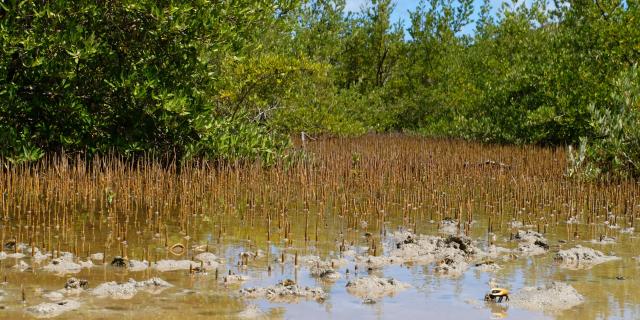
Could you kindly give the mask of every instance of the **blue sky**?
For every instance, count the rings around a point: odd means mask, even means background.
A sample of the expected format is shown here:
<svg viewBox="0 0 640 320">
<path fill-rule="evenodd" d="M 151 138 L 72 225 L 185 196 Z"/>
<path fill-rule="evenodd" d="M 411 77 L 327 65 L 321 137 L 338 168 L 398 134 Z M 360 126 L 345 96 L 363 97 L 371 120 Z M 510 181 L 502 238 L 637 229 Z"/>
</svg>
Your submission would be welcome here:
<svg viewBox="0 0 640 320">
<path fill-rule="evenodd" d="M 402 19 L 406 27 L 410 23 L 409 20 L 408 10 L 413 10 L 419 4 L 420 0 L 393 0 L 396 4 L 396 8 L 392 18 L 395 23 L 398 19 Z M 350 11 L 355 12 L 359 11 L 362 5 L 370 2 L 370 0 L 346 0 L 346 11 Z M 472 18 L 475 20 L 480 7 L 482 3 L 482 0 L 475 0 L 474 5 L 476 9 Z M 502 5 L 505 0 L 492 0 L 494 11 Z M 474 29 L 474 24 L 469 24 L 463 31 L 463 33 L 468 34 L 472 33 Z"/>
</svg>

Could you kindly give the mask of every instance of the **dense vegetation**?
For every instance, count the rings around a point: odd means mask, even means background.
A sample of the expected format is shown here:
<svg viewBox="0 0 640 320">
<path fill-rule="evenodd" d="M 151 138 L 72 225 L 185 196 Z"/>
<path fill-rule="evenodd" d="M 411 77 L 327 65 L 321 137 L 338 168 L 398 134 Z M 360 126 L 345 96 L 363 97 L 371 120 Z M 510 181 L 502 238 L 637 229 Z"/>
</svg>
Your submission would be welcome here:
<svg viewBox="0 0 640 320">
<path fill-rule="evenodd" d="M 107 1 L 97 4 L 86 1 L 32 1 L 2 0 L 0 10 L 0 156 L 14 162 L 32 161 L 53 150 L 90 155 L 114 151 L 126 155 L 154 152 L 172 154 L 181 159 L 203 156 L 218 159 L 260 159 L 269 163 L 284 153 L 292 133 L 355 135 L 370 132 L 407 131 L 432 136 L 458 137 L 488 142 L 575 146 L 568 173 L 591 177 L 640 177 L 640 80 L 637 69 L 640 50 L 640 4 L 637 0 L 541 1 L 492 8 L 486 0 L 473 21 L 473 0 L 422 0 L 405 25 L 390 19 L 395 6 L 391 0 L 373 0 L 358 13 L 346 13 L 344 0 L 212 1 L 165 1 L 135 0 Z M 461 31 L 468 25 L 476 26 L 472 35 Z"/>
</svg>

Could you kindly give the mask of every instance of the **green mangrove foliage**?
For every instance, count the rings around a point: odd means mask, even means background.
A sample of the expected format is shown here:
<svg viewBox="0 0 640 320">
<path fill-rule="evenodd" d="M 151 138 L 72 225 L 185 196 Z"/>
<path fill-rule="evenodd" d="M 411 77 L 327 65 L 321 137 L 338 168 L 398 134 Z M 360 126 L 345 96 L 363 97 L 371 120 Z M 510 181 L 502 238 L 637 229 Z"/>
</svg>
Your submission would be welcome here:
<svg viewBox="0 0 640 320">
<path fill-rule="evenodd" d="M 100 5 L 82 1 L 57 1 L 53 2 L 2 0 L 0 8 L 0 156 L 13 162 L 32 161 L 51 151 L 81 152 L 91 154 L 115 151 L 129 156 L 144 152 L 175 153 L 179 158 L 204 157 L 228 160 L 243 159 L 273 162 L 287 151 L 292 133 L 355 135 L 371 132 L 408 131 L 430 136 L 457 137 L 488 142 L 576 146 L 569 175 L 615 178 L 638 177 L 638 98 L 636 65 L 640 56 L 640 10 L 639 0 L 554 0 L 514 1 L 493 9 L 489 0 L 479 3 L 472 0 L 420 0 L 405 21 L 393 21 L 394 0 L 370 0 L 357 12 L 345 12 L 346 0 L 210 1 L 106 1 Z"/>
<path fill-rule="evenodd" d="M 115 151 L 124 154 L 147 152 L 176 153 L 178 157 L 204 155 L 223 158 L 239 156 L 253 158 L 271 157 L 271 153 L 281 150 L 287 143 L 259 123 L 247 121 L 257 115 L 248 105 L 258 105 L 265 88 L 279 88 L 274 82 L 287 76 L 274 69 L 235 73 L 227 70 L 249 62 L 248 58 L 261 51 L 258 42 L 262 30 L 282 30 L 281 17 L 298 5 L 292 1 L 138 1 L 106 1 L 98 3 L 83 1 L 10 1 L 1 1 L 0 10 L 0 124 L 0 135 L 10 143 L 0 148 L 3 156 L 15 161 L 36 159 L 45 151 L 87 152 L 91 154 Z"/>
</svg>

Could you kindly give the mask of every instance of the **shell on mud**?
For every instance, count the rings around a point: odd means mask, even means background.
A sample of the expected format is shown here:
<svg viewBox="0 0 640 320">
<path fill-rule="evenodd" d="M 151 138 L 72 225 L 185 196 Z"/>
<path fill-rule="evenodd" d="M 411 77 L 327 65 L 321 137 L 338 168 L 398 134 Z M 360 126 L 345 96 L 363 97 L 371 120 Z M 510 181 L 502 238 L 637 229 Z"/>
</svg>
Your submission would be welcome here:
<svg viewBox="0 0 640 320">
<path fill-rule="evenodd" d="M 173 245 L 169 248 L 169 252 L 175 255 L 179 256 L 185 253 L 185 247 L 183 244 L 179 243 Z"/>
</svg>

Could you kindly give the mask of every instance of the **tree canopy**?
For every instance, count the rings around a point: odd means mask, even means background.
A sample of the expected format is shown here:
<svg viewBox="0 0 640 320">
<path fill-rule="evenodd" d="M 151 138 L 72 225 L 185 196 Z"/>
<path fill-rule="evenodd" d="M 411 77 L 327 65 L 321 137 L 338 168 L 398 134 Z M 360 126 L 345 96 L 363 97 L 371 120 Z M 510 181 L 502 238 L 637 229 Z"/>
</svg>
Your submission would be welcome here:
<svg viewBox="0 0 640 320">
<path fill-rule="evenodd" d="M 16 162 L 38 160 L 44 153 L 63 151 L 91 155 L 113 151 L 128 156 L 151 152 L 175 154 L 180 160 L 196 157 L 274 161 L 290 146 L 289 135 L 303 131 L 312 134 L 355 135 L 370 132 L 406 131 L 431 136 L 473 139 L 485 142 L 576 146 L 568 173 L 597 177 L 640 177 L 640 119 L 638 63 L 640 52 L 640 8 L 638 0 L 543 1 L 507 3 L 496 9 L 486 0 L 475 15 L 472 0 L 422 0 L 404 24 L 391 19 L 396 4 L 390 0 L 371 0 L 357 13 L 345 12 L 345 0 L 211 1 L 171 1 L 125 0 L 96 3 L 85 1 L 33 1 L 3 0 L 0 9 L 0 157 Z M 475 25 L 473 34 L 461 32 Z"/>
</svg>

